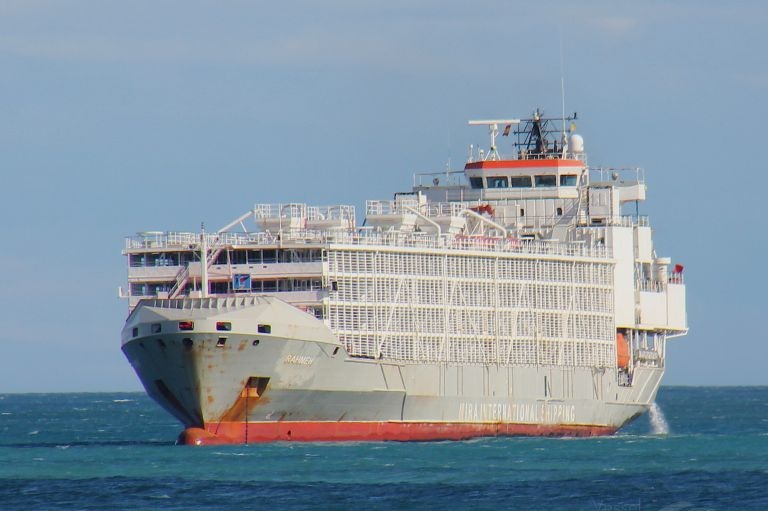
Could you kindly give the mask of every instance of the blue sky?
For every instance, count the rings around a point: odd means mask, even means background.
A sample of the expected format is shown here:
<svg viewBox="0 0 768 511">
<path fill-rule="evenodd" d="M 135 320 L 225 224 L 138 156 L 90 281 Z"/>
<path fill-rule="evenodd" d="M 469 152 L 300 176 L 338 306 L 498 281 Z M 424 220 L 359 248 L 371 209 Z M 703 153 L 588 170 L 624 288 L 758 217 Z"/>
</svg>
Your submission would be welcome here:
<svg viewBox="0 0 768 511">
<path fill-rule="evenodd" d="M 148 2 L 4 0 L 0 5 L 0 206 L 4 233 L 0 258 L 0 392 L 139 390 L 141 386 L 118 348 L 127 305 L 116 297 L 127 273 L 121 251 L 124 236 L 143 230 L 198 230 L 201 221 L 215 229 L 261 202 L 297 201 L 362 205 L 365 198 L 387 198 L 410 187 L 412 173 L 462 167 L 468 143 L 486 143 L 484 131 L 465 126 L 470 118 L 527 116 L 536 106 L 556 115 L 560 110 L 561 40 L 567 111 L 579 111 L 578 131 L 584 136 L 590 164 L 644 167 L 650 198 L 641 208 L 654 224 L 657 252 L 686 265 L 690 336 L 669 343 L 667 384 L 767 384 L 768 339 L 761 321 L 766 312 L 766 273 L 761 266 L 768 243 L 763 217 L 764 147 L 768 84 L 767 34 L 768 8 L 764 2 L 592 2 L 424 1 Z"/>
</svg>

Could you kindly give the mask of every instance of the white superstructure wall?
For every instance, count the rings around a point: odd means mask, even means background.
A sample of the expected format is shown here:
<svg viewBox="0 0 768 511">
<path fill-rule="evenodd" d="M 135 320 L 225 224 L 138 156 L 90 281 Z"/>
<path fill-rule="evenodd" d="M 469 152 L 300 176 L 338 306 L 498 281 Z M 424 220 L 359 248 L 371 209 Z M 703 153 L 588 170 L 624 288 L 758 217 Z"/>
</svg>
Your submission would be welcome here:
<svg viewBox="0 0 768 511">
<path fill-rule="evenodd" d="M 640 317 L 639 326 L 644 329 L 683 331 L 687 329 L 687 322 L 685 306 L 685 286 L 681 284 L 668 283 L 661 291 L 639 291 L 639 301 Z"/>
<path fill-rule="evenodd" d="M 611 226 L 605 228 L 605 242 L 613 252 L 615 263 L 613 268 L 615 289 L 614 304 L 616 326 L 631 328 L 636 324 L 635 305 L 635 285 L 634 264 L 635 256 L 633 227 Z"/>
<path fill-rule="evenodd" d="M 463 364 L 554 365 L 597 367 L 615 367 L 615 346 L 613 265 L 610 260 L 494 253 L 387 250 L 349 246 L 329 249 L 325 278 L 330 293 L 324 304 L 326 321 L 352 355 L 412 362 L 442 362 Z"/>
</svg>

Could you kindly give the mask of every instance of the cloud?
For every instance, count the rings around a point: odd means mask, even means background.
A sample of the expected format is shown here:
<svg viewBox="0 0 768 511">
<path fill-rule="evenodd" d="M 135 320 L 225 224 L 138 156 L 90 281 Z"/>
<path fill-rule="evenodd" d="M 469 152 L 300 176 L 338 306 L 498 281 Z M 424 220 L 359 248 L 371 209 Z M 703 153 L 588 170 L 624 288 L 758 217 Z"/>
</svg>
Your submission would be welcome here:
<svg viewBox="0 0 768 511">
<path fill-rule="evenodd" d="M 196 48 L 180 41 L 164 40 L 165 41 L 133 40 L 101 37 L 61 36 L 35 37 L 3 36 L 0 39 L 0 55 L 49 59 L 58 60 L 98 60 L 157 59 L 195 57 L 200 55 L 201 48 Z"/>
<path fill-rule="evenodd" d="M 159 37 L 141 39 L 109 36 L 50 35 L 45 37 L 0 36 L 0 57 L 18 57 L 60 61 L 123 62 L 155 62 L 168 60 L 219 64 L 223 62 L 283 66 L 342 66 L 354 68 L 375 68 L 385 70 L 425 70 L 450 69 L 452 62 L 448 59 L 440 63 L 434 54 L 434 48 L 416 44 L 406 33 L 400 38 L 385 37 L 379 34 L 337 33 L 325 31 L 279 34 L 254 38 L 239 38 L 200 40 L 188 37 L 167 38 Z"/>
<path fill-rule="evenodd" d="M 623 35 L 632 32 L 639 24 L 637 19 L 626 17 L 599 17 L 588 20 L 591 24 L 604 32 L 610 33 L 616 35 Z"/>
</svg>

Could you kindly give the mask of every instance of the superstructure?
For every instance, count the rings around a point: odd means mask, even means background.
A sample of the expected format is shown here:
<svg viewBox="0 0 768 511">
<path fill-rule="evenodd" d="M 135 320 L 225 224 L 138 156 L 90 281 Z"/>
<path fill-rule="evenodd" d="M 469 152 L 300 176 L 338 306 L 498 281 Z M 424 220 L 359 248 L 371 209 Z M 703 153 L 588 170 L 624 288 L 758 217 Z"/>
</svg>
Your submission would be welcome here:
<svg viewBox="0 0 768 511">
<path fill-rule="evenodd" d="M 664 374 L 666 340 L 687 333 L 683 267 L 655 253 L 649 219 L 636 213 L 647 192 L 641 169 L 589 168 L 582 138 L 565 125 L 576 117 L 547 118 L 537 110 L 530 118 L 470 121 L 489 130 L 490 146 L 486 149 L 471 148 L 463 171 L 415 175 L 412 190 L 395 194 L 392 200 L 367 200 L 364 225 L 357 226 L 355 208 L 348 205 L 258 204 L 216 232 L 144 232 L 127 238 L 128 288 L 121 291 L 131 309 L 122 333 L 122 348 L 150 395 L 185 426 L 180 441 L 190 444 L 333 440 L 438 440 L 500 435 L 609 435 L 649 408 Z M 503 155 L 496 144 L 510 140 L 511 154 Z"/>
</svg>

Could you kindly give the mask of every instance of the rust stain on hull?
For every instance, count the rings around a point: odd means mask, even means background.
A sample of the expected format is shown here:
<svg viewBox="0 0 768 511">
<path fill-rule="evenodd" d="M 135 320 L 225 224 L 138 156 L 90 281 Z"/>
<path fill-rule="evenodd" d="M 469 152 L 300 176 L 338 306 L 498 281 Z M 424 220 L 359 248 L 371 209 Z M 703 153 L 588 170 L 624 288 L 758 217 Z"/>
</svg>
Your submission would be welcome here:
<svg viewBox="0 0 768 511">
<path fill-rule="evenodd" d="M 232 405 L 220 418 L 220 422 L 246 422 L 248 413 L 258 406 L 264 405 L 270 402 L 269 398 L 261 396 L 255 388 L 247 388 L 246 386 Z"/>
</svg>

